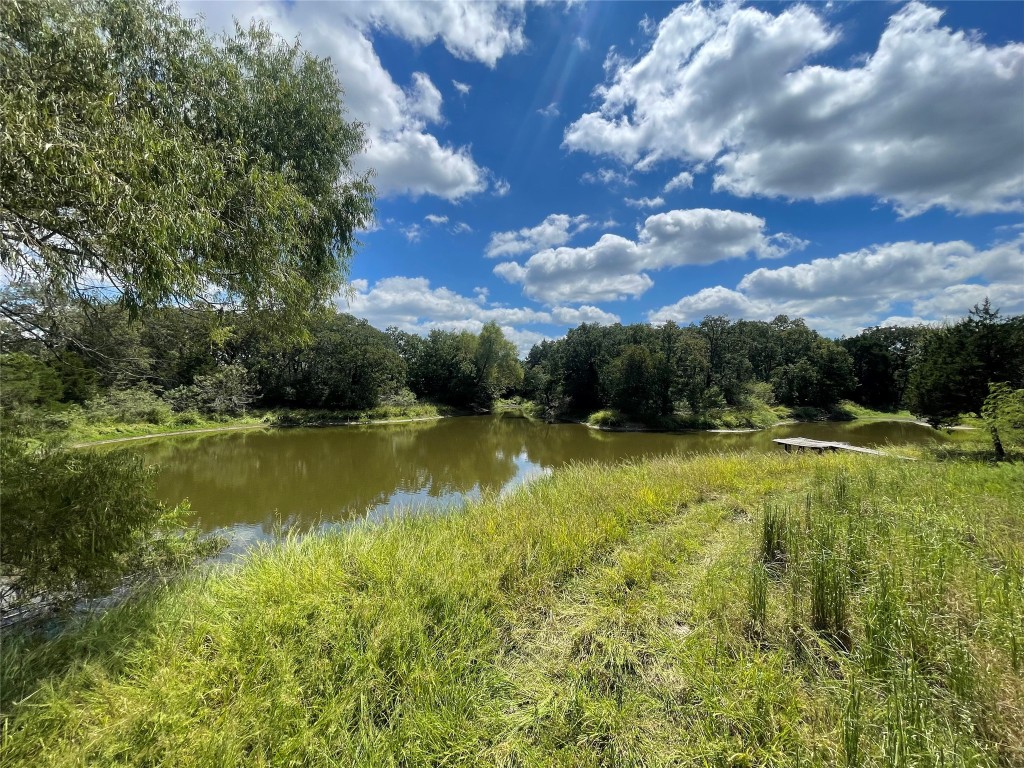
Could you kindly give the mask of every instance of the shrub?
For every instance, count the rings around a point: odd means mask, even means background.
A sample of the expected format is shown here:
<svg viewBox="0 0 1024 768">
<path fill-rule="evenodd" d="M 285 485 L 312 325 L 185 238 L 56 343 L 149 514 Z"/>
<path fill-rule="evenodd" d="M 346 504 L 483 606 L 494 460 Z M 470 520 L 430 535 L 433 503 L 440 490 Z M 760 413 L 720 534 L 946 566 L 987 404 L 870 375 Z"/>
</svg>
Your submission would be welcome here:
<svg viewBox="0 0 1024 768">
<path fill-rule="evenodd" d="M 63 393 L 63 388 L 59 375 L 51 368 L 37 359 L 25 353 L 18 352 L 9 354 L 0 355 L 0 406 L 6 409 L 24 405 L 42 405 L 59 400 Z"/>
<path fill-rule="evenodd" d="M 170 406 L 151 391 L 142 387 L 124 389 L 112 389 L 100 397 L 89 401 L 88 408 L 94 421 L 108 421 L 128 423 L 136 423 L 165 424 L 171 420 L 172 414 Z"/>
<path fill-rule="evenodd" d="M 192 385 L 179 387 L 167 393 L 166 398 L 177 412 L 195 411 L 214 416 L 231 416 L 243 414 L 254 398 L 254 387 L 248 372 L 242 365 L 233 364 L 224 367 L 209 375 L 197 376 Z"/>
<path fill-rule="evenodd" d="M 181 510 L 169 510 L 153 497 L 153 470 L 144 466 L 139 456 L 124 452 L 72 451 L 57 447 L 29 448 L 26 443 L 6 435 L 0 441 L 0 467 L 3 477 L 0 498 L 4 518 L 0 534 L 0 602 L 7 608 L 23 605 L 40 598 L 61 605 L 109 591 L 128 575 L 174 561 L 194 540 L 195 534 L 182 540 L 174 531 Z"/>
<path fill-rule="evenodd" d="M 587 424 L 594 427 L 602 427 L 609 428 L 621 426 L 624 422 L 622 416 L 617 410 L 611 409 L 605 409 L 596 412 L 590 415 L 587 420 Z"/>
</svg>

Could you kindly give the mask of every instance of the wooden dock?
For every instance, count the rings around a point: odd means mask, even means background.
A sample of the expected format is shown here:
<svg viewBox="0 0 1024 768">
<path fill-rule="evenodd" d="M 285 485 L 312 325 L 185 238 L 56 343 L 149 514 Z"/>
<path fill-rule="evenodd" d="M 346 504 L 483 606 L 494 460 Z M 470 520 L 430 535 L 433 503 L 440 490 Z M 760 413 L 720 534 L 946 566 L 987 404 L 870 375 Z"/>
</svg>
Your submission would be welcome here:
<svg viewBox="0 0 1024 768">
<path fill-rule="evenodd" d="M 795 449 L 799 451 L 811 450 L 821 453 L 825 452 L 846 451 L 884 456 L 888 454 L 878 450 L 855 446 L 841 442 L 822 441 L 802 437 L 786 438 L 773 439 L 773 442 L 782 445 L 788 453 Z"/>
</svg>

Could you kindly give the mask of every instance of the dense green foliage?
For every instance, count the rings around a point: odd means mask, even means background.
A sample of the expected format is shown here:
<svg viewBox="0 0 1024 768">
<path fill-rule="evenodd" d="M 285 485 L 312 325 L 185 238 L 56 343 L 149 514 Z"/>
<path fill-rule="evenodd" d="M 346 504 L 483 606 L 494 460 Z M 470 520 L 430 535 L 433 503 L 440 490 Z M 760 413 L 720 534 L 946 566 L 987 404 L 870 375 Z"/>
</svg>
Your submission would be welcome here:
<svg viewBox="0 0 1024 768">
<path fill-rule="evenodd" d="M 911 410 L 936 426 L 953 422 L 963 413 L 980 414 L 991 384 L 1004 383 L 1013 388 L 1024 388 L 1024 316 L 1003 318 L 985 300 L 983 305 L 974 307 L 965 319 L 927 335 L 910 377 L 908 399 Z"/>
<path fill-rule="evenodd" d="M 176 410 L 190 418 L 243 413 L 255 397 L 252 376 L 227 351 L 232 311 L 244 306 L 246 320 L 285 338 L 302 338 L 304 325 L 340 288 L 360 229 L 370 223 L 374 192 L 368 175 L 355 175 L 351 160 L 365 145 L 363 126 L 345 121 L 335 68 L 257 25 L 216 41 L 167 0 L 11 0 L 0 4 L 0 263 L 4 274 L 0 302 L 3 511 L 0 604 L 43 598 L 67 602 L 109 588 L 131 571 L 158 561 L 157 550 L 182 550 L 187 541 L 155 532 L 168 518 L 152 497 L 148 473 L 130 455 L 79 454 L 39 443 L 42 422 L 64 424 L 81 408 L 98 420 L 164 424 Z"/>
<path fill-rule="evenodd" d="M 855 386 L 851 357 L 840 345 L 807 328 L 803 321 L 780 316 L 769 323 L 753 321 L 730 322 L 726 317 L 707 317 L 698 325 L 682 328 L 671 322 L 657 329 L 648 325 L 610 326 L 583 325 L 570 331 L 564 339 L 535 346 L 526 360 L 525 388 L 528 394 L 552 410 L 584 414 L 608 407 L 650 421 L 685 411 L 697 422 L 710 411 L 727 407 L 748 406 L 754 401 L 825 410 L 851 394 Z"/>
<path fill-rule="evenodd" d="M 252 556 L 238 568 L 200 576 L 38 644 L 16 639 L 0 648 L 5 723 L 0 758 L 5 765 L 137 764 L 187 766 L 282 765 L 552 765 L 998 766 L 1024 760 L 1023 670 L 1024 544 L 1019 518 L 1024 482 L 1020 464 L 775 454 L 668 458 L 616 467 L 573 466 L 507 496 L 443 516 L 415 517 L 304 539 Z"/>
<path fill-rule="evenodd" d="M 351 159 L 366 143 L 361 125 L 346 122 L 340 108 L 341 89 L 331 64 L 273 36 L 266 27 L 241 28 L 222 42 L 210 39 L 199 23 L 182 19 L 175 6 L 162 0 L 11 0 L 0 4 L 0 113 L 5 117 L 0 139 L 0 263 L 17 281 L 32 285 L 33 301 L 6 294 L 1 305 L 5 317 L 25 330 L 65 331 L 49 304 L 69 296 L 90 299 L 116 296 L 121 305 L 134 310 L 168 302 L 241 301 L 254 310 L 275 309 L 272 317 L 292 324 L 335 293 L 353 249 L 355 231 L 370 222 L 373 192 L 367 176 L 354 176 Z"/>
<path fill-rule="evenodd" d="M 921 344 L 928 334 L 928 328 L 918 327 L 876 327 L 867 329 L 858 335 L 840 340 L 841 344 L 851 356 L 854 375 L 857 382 L 853 397 L 859 403 L 878 410 L 898 410 L 906 404 L 906 392 L 912 367 L 919 354 Z"/>
<path fill-rule="evenodd" d="M 188 419 L 237 418 L 251 408 L 365 411 L 384 406 L 416 406 L 417 400 L 467 410 L 488 410 L 503 396 L 524 396 L 548 417 L 586 418 L 609 426 L 641 423 L 660 429 L 711 426 L 765 427 L 788 415 L 799 418 L 843 417 L 847 397 L 860 406 L 893 412 L 906 407 L 937 425 L 981 412 L 990 384 L 1005 383 L 1012 389 L 1024 387 L 1024 320 L 983 307 L 948 328 L 874 328 L 835 343 L 796 320 L 780 317 L 770 322 L 736 321 L 711 316 L 695 326 L 581 325 L 559 340 L 537 344 L 522 363 L 496 323 L 488 323 L 479 332 L 432 330 L 425 338 L 393 328 L 381 332 L 362 320 L 328 309 L 309 318 L 307 339 L 297 340 L 256 312 L 222 312 L 203 307 L 159 307 L 133 319 L 118 305 L 71 304 L 60 306 L 60 324 L 73 332 L 57 336 L 24 336 L 11 324 L 0 324 L 5 350 L 3 369 L 10 382 L 3 395 L 8 405 L 39 406 L 80 403 L 96 421 L 164 424 Z"/>
<path fill-rule="evenodd" d="M 56 446 L 32 447 L 12 435 L 9 420 L 0 441 L 0 463 L 3 469 L 0 503 L 4 519 L 0 531 L 0 602 L 6 610 L 25 606 L 39 599 L 65 606 L 83 597 L 103 595 L 119 584 L 125 577 L 191 560 L 196 553 L 195 533 L 180 530 L 180 510 L 169 510 L 155 500 L 152 491 L 153 468 L 144 468 L 140 457 L 69 451 Z"/>
</svg>

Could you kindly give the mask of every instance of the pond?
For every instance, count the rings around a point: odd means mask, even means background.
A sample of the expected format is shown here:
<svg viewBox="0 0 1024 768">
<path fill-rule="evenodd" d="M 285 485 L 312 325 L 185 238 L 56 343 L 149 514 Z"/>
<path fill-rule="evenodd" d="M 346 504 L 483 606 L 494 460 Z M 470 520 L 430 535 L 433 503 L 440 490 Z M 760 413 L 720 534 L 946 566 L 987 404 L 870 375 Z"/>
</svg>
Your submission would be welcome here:
<svg viewBox="0 0 1024 768">
<path fill-rule="evenodd" d="M 230 542 L 221 559 L 231 559 L 261 541 L 269 541 L 285 530 L 307 531 L 363 518 L 380 519 L 404 509 L 437 510 L 491 493 L 499 493 L 570 462 L 612 462 L 648 455 L 719 452 L 748 449 L 776 451 L 772 438 L 797 436 L 843 441 L 866 447 L 949 439 L 921 424 L 897 421 L 793 424 L 758 432 L 736 433 L 699 432 L 676 434 L 600 432 L 577 424 L 548 424 L 514 417 L 476 416 L 383 425 L 241 431 L 163 438 L 134 444 L 131 448 L 159 467 L 157 494 L 170 504 L 189 498 L 195 521 L 204 531 L 223 534 Z"/>
</svg>

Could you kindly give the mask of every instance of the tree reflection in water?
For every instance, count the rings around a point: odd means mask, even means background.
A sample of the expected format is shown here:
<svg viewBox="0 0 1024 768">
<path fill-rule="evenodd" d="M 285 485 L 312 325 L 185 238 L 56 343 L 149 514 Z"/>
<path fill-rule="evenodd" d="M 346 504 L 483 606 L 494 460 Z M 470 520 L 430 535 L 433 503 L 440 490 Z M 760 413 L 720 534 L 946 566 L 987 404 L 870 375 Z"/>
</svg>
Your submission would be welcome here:
<svg viewBox="0 0 1024 768">
<path fill-rule="evenodd" d="M 481 416 L 389 425 L 247 431 L 159 439 L 131 446 L 160 467 L 157 492 L 170 503 L 188 497 L 199 525 L 205 530 L 222 532 L 238 540 L 230 550 L 236 554 L 255 541 L 268 539 L 281 527 L 305 532 L 323 524 L 340 523 L 365 516 L 384 517 L 410 507 L 434 510 L 501 490 L 527 477 L 574 461 L 609 463 L 646 455 L 755 449 L 772 450 L 771 438 L 797 435 L 869 445 L 935 439 L 935 431 L 911 423 L 877 422 L 862 424 L 796 424 L 756 433 L 699 433 L 671 434 L 605 433 L 572 424 L 551 425 L 518 418 Z"/>
</svg>

